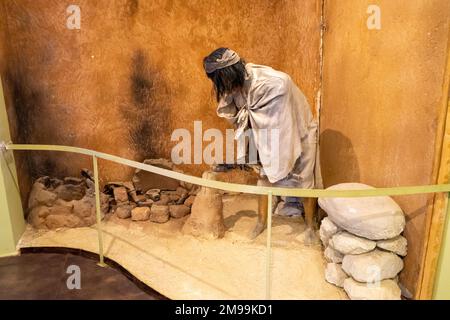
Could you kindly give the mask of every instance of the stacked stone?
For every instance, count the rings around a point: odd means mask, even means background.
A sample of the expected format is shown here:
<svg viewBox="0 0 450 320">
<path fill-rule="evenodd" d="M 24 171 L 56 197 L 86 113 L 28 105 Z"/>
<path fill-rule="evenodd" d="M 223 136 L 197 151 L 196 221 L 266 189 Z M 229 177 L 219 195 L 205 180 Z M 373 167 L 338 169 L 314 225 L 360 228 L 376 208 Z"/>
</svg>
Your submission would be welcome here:
<svg viewBox="0 0 450 320">
<path fill-rule="evenodd" d="M 111 210 L 118 218 L 123 219 L 131 218 L 132 221 L 149 221 L 157 223 L 165 223 L 171 218 L 178 219 L 190 214 L 192 204 L 193 204 L 197 190 L 194 185 L 182 182 L 146 171 L 140 170 L 136 170 L 132 180 L 127 182 L 114 182 L 108 183 L 105 187 L 105 194 L 110 195 L 110 202 Z M 148 159 L 143 163 L 170 170 L 180 171 L 175 169 L 171 162 L 165 159 Z"/>
<path fill-rule="evenodd" d="M 319 198 L 319 205 L 329 215 L 322 220 L 320 228 L 320 238 L 325 249 L 324 254 L 325 258 L 328 262 L 325 273 L 325 280 L 339 287 L 343 287 L 350 299 L 401 299 L 401 291 L 398 284 L 398 274 L 403 268 L 403 258 L 407 253 L 407 240 L 401 235 L 405 225 L 405 218 L 401 209 L 391 197 L 366 197 L 362 198 Z M 327 188 L 333 190 L 369 189 L 373 187 L 357 183 L 344 183 Z"/>
<path fill-rule="evenodd" d="M 136 170 L 131 182 L 111 182 L 105 185 L 104 192 L 100 193 L 102 217 L 108 213 L 112 213 L 121 219 L 130 218 L 134 221 L 150 221 L 158 223 L 165 223 L 171 218 L 178 219 L 190 214 L 192 205 L 199 188 L 191 184 L 182 182 L 146 171 Z M 38 178 L 33 185 L 28 202 L 28 220 L 31 225 L 40 229 L 55 229 L 65 227 L 73 228 L 94 225 L 96 222 L 95 191 L 92 174 L 87 168 L 81 171 L 82 178 L 68 177 L 61 179 L 46 176 Z M 169 160 L 162 159 L 148 159 L 144 163 L 171 170 L 178 171 Z"/>
<path fill-rule="evenodd" d="M 28 214 L 28 222 L 34 227 L 40 229 L 55 229 L 67 227 L 71 228 L 89 226 L 96 223 L 95 195 L 93 179 L 89 170 L 83 168 L 82 173 L 82 177 L 67 177 L 63 179 L 59 179 L 54 177 L 44 176 L 37 179 L 32 186 L 29 197 L 27 210 Z M 108 197 L 102 194 L 101 199 L 102 216 L 108 212 Z"/>
</svg>

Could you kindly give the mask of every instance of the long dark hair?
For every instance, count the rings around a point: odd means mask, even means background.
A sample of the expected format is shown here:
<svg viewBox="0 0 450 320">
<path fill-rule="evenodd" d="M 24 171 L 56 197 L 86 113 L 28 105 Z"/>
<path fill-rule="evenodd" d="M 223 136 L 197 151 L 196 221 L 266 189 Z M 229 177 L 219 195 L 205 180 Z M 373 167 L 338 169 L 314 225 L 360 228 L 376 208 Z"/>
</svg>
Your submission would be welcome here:
<svg viewBox="0 0 450 320">
<path fill-rule="evenodd" d="M 238 62 L 230 66 L 220 69 L 218 69 L 210 73 L 206 73 L 207 76 L 213 83 L 217 101 L 219 101 L 223 96 L 243 87 L 246 75 L 245 62 L 242 58 Z M 224 52 L 229 49 L 221 47 L 217 49 L 203 59 L 204 66 L 207 63 L 216 62 L 216 60 L 221 59 Z"/>
</svg>

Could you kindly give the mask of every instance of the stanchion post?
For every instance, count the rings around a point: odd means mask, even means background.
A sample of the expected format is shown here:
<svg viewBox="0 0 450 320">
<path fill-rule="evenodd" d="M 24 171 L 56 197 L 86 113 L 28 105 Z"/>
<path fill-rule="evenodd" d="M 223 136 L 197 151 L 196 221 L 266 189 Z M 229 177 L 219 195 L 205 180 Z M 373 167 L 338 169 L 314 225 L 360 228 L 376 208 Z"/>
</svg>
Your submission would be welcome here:
<svg viewBox="0 0 450 320">
<path fill-rule="evenodd" d="M 99 180 L 98 167 L 98 163 L 97 158 L 94 154 L 93 157 L 93 169 L 94 173 L 95 195 L 96 217 L 96 222 L 98 238 L 99 258 L 100 259 L 98 265 L 105 268 L 106 264 L 104 263 L 103 246 L 103 237 L 101 225 L 101 218 L 100 195 Z"/>
<path fill-rule="evenodd" d="M 272 224 L 272 192 L 268 192 L 268 196 L 267 217 L 267 232 L 266 255 L 266 300 L 270 300 L 271 298 L 271 246 Z"/>
</svg>

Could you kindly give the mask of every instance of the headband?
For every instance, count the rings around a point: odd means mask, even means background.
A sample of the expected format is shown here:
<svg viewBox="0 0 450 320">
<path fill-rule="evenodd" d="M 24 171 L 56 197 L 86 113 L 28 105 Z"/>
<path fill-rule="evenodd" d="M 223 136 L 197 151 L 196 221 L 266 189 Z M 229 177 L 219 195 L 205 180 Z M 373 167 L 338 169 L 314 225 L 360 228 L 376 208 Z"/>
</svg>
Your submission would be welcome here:
<svg viewBox="0 0 450 320">
<path fill-rule="evenodd" d="M 204 66 L 206 73 L 211 73 L 219 69 L 223 69 L 224 68 L 232 65 L 240 61 L 240 58 L 238 54 L 234 51 L 230 49 L 227 49 L 223 54 L 221 58 L 216 60 L 215 62 L 206 62 L 205 61 Z"/>
</svg>

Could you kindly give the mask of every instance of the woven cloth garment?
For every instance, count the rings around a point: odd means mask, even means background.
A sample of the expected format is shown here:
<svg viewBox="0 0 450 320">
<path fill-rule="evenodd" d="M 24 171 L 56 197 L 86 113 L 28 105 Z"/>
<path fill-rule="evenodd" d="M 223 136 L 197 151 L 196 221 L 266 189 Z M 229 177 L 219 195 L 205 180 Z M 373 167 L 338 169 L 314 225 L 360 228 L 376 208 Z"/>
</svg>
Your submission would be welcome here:
<svg viewBox="0 0 450 320">
<path fill-rule="evenodd" d="M 322 185 L 318 157 L 317 138 L 318 124 L 304 95 L 287 74 L 266 66 L 249 63 L 246 66 L 247 75 L 243 89 L 224 96 L 219 102 L 217 113 L 219 117 L 225 118 L 235 126 L 236 132 L 235 140 L 240 138 L 250 127 L 252 140 L 257 150 L 264 174 L 271 183 L 297 177 L 301 178 L 295 187 L 316 188 Z M 273 142 L 268 131 L 277 131 L 278 145 Z M 238 158 L 242 157 L 242 154 L 238 154 Z"/>
</svg>

